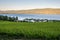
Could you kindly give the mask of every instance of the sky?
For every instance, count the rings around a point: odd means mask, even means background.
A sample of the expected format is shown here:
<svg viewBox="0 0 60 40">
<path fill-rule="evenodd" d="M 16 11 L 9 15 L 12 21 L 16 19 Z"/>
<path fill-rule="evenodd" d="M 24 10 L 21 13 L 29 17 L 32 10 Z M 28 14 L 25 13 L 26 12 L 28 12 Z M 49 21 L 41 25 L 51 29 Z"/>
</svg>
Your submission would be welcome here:
<svg viewBox="0 0 60 40">
<path fill-rule="evenodd" d="M 24 10 L 31 9 L 44 8 L 60 8 L 60 0 L 0 0 L 0 10 Z"/>
</svg>

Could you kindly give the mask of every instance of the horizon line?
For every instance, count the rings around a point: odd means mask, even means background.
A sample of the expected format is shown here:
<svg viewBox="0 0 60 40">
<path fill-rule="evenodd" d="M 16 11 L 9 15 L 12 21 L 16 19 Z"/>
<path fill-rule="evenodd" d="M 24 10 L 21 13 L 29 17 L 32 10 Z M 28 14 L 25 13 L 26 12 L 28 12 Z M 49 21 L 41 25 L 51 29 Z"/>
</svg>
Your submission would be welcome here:
<svg viewBox="0 0 60 40">
<path fill-rule="evenodd" d="M 0 9 L 0 11 L 4 11 L 15 10 L 28 10 L 39 9 L 60 9 L 60 8 L 29 8 L 27 9 Z"/>
</svg>

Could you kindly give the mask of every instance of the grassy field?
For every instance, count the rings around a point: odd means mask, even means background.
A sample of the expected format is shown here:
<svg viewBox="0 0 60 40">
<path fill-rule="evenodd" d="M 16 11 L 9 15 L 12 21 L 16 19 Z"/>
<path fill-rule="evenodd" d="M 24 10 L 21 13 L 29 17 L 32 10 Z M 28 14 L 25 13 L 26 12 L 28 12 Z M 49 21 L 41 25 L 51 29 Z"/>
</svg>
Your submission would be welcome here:
<svg viewBox="0 0 60 40">
<path fill-rule="evenodd" d="M 54 39 L 59 39 L 60 37 L 60 22 L 47 22 L 35 23 L 21 22 L 12 22 L 4 21 L 0 21 L 0 34 L 2 38 L 2 36 L 6 37 L 19 38 L 29 38 L 27 39 L 31 38 L 35 38 L 46 39 L 48 38 L 49 40 L 49 38 Z"/>
</svg>

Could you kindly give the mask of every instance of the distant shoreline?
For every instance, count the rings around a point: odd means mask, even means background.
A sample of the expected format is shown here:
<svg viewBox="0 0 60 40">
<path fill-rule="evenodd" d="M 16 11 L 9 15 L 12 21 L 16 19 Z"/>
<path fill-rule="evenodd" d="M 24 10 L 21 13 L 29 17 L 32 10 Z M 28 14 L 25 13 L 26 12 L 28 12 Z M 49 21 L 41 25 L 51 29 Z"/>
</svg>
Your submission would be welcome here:
<svg viewBox="0 0 60 40">
<path fill-rule="evenodd" d="M 55 9 L 51 8 L 53 9 L 45 8 L 47 9 L 36 9 L 24 10 L 10 10 L 4 11 L 0 11 L 0 15 L 1 13 L 4 14 L 60 14 L 60 7 L 59 9 Z"/>
<path fill-rule="evenodd" d="M 1 14 L 48 14 L 57 15 L 55 14 L 60 15 L 60 13 L 0 13 Z"/>
</svg>

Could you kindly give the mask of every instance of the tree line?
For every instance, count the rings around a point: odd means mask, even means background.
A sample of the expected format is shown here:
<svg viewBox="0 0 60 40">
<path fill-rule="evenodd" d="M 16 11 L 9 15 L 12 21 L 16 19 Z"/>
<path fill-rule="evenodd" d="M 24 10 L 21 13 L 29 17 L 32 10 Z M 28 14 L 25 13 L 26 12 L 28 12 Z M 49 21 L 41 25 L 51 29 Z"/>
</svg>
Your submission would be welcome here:
<svg viewBox="0 0 60 40">
<path fill-rule="evenodd" d="M 18 17 L 11 17 L 0 15 L 0 20 L 7 21 L 17 21 L 18 19 Z"/>
</svg>

